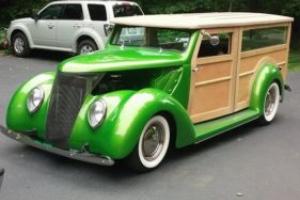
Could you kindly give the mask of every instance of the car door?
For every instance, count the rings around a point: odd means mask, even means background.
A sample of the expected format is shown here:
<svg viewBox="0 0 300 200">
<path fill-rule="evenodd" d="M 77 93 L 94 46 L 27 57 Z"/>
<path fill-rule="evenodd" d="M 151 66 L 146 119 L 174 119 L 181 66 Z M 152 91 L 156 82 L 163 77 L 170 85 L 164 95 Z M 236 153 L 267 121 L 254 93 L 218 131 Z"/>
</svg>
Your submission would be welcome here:
<svg viewBox="0 0 300 200">
<path fill-rule="evenodd" d="M 239 29 L 213 29 L 204 31 L 212 36 L 218 36 L 220 40 L 219 44 L 216 45 L 212 45 L 208 35 L 201 34 L 198 47 L 200 50 L 196 50 L 193 62 L 193 66 L 191 78 L 192 78 L 191 84 L 189 110 L 190 115 L 193 122 L 196 123 L 220 117 L 232 113 L 234 110 L 234 105 L 236 73 L 239 42 Z"/>
<path fill-rule="evenodd" d="M 33 41 L 35 45 L 44 46 L 56 46 L 56 38 L 57 22 L 62 12 L 63 8 L 64 7 L 60 4 L 55 4 L 47 7 L 38 14 L 38 19 L 29 26 Z"/>
<path fill-rule="evenodd" d="M 78 4 L 73 3 L 75 4 L 66 4 L 61 18 L 60 19 L 57 23 L 57 46 L 60 47 L 70 49 L 73 47 L 74 43 L 74 35 L 75 37 L 77 31 L 79 31 L 81 27 L 82 29 L 84 16 L 83 15 L 82 5 L 78 3 Z"/>
</svg>

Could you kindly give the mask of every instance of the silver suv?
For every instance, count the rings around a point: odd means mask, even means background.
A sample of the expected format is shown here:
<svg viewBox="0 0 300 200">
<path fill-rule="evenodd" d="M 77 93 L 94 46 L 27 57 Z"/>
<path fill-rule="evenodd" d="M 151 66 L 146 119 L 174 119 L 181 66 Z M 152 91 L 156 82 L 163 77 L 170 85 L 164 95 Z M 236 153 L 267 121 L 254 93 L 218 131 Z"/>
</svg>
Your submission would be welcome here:
<svg viewBox="0 0 300 200">
<path fill-rule="evenodd" d="M 79 54 L 83 54 L 103 49 L 112 25 L 110 22 L 113 18 L 117 17 L 137 15 L 142 15 L 143 13 L 139 5 L 133 2 L 124 1 L 78 0 L 68 1 L 57 1 L 49 4 L 31 18 L 25 18 L 12 21 L 7 33 L 7 39 L 12 48 L 15 55 L 19 57 L 27 57 L 30 53 L 31 49 L 43 49 L 70 52 Z"/>
</svg>

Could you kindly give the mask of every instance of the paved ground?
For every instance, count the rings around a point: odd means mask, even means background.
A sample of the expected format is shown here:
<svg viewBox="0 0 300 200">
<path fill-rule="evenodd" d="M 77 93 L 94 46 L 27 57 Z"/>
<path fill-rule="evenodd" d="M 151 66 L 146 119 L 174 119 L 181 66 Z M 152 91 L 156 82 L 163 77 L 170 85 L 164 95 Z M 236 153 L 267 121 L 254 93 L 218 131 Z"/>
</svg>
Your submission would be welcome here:
<svg viewBox="0 0 300 200">
<path fill-rule="evenodd" d="M 79 162 L 73 161 L 30 148 L 4 137 L 0 135 L 0 166 L 6 167 L 6 175 L 0 195 L 0 200 L 46 200 L 119 199 L 192 199 L 215 200 L 232 200 L 236 199 L 255 200 L 272 200 L 277 199 L 300 200 L 300 108 L 300 74 L 295 73 L 290 75 L 289 82 L 293 89 L 293 93 L 287 93 L 286 101 L 282 104 L 276 122 L 268 127 L 257 127 L 253 125 L 248 125 L 221 136 L 195 146 L 176 152 L 168 158 L 162 167 L 151 173 L 139 175 L 131 173 L 120 167 L 105 168 Z M 10 95 L 21 82 L 41 72 L 54 70 L 58 60 L 52 59 L 57 55 L 51 56 L 41 54 L 29 59 L 22 59 L 9 56 L 0 58 L 0 123 L 4 121 L 4 111 Z"/>
</svg>

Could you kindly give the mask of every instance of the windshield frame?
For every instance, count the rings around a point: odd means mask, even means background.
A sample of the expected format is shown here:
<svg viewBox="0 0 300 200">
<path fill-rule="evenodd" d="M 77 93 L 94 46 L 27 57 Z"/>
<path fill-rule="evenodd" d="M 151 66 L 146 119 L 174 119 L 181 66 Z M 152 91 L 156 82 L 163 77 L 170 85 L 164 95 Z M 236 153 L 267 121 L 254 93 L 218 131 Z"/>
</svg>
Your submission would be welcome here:
<svg viewBox="0 0 300 200">
<path fill-rule="evenodd" d="M 193 35 L 196 31 L 197 30 L 187 29 L 170 28 L 154 27 L 138 26 L 124 25 L 120 25 L 116 24 L 114 27 L 113 31 L 108 42 L 109 45 L 114 46 L 133 48 L 142 48 L 151 49 L 155 49 L 159 51 L 174 51 L 182 53 L 185 53 L 188 49 L 190 45 Z M 181 51 L 181 50 L 174 48 L 175 49 L 169 48 L 165 48 L 148 46 L 132 45 L 123 45 L 115 43 L 115 38 L 119 31 L 123 28 L 128 28 L 126 27 L 131 28 L 129 27 L 136 28 L 151 28 L 155 29 L 172 30 L 179 31 L 189 33 L 189 40 L 184 50 Z"/>
</svg>

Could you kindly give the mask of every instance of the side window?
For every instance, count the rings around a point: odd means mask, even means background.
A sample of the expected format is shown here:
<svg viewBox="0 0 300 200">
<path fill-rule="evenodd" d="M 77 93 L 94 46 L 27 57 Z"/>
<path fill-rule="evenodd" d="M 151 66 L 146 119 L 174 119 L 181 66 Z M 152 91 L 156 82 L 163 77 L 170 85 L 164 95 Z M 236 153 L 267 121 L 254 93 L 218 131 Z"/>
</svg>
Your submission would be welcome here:
<svg viewBox="0 0 300 200">
<path fill-rule="evenodd" d="M 113 7 L 114 16 L 116 17 L 131 16 L 139 15 L 143 15 L 142 11 L 141 10 L 138 6 L 134 5 L 126 4 L 118 4 L 114 6 Z"/>
<path fill-rule="evenodd" d="M 62 13 L 63 7 L 65 6 L 61 5 L 54 5 L 50 6 L 43 11 L 39 14 L 39 19 L 51 20 L 52 19 L 59 19 Z"/>
<path fill-rule="evenodd" d="M 93 4 L 95 5 L 89 4 L 88 7 L 90 15 L 91 20 L 96 21 L 106 21 L 107 19 L 107 14 L 106 9 L 104 5 L 99 5 Z"/>
<path fill-rule="evenodd" d="M 272 27 L 274 28 L 256 29 L 247 30 L 243 32 L 242 51 L 246 51 L 261 48 L 277 45 L 284 44 L 287 42 L 287 27 Z"/>
<path fill-rule="evenodd" d="M 67 4 L 65 7 L 65 9 L 63 15 L 61 19 L 70 20 L 81 20 L 83 19 L 83 15 L 82 6 L 79 4 Z"/>
<path fill-rule="evenodd" d="M 209 38 L 210 37 L 204 36 L 203 37 L 198 55 L 198 57 L 208 57 L 213 56 L 226 55 L 231 54 L 231 53 L 232 33 L 221 33 L 217 34 L 213 34 L 210 36 L 218 36 L 220 40 L 219 44 L 217 45 L 212 45 Z"/>
</svg>

